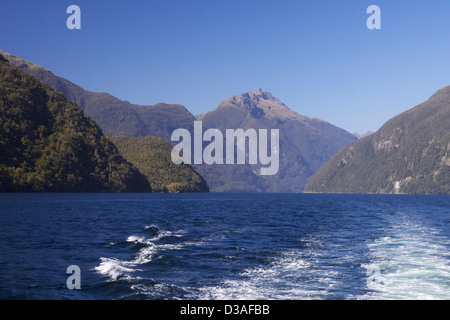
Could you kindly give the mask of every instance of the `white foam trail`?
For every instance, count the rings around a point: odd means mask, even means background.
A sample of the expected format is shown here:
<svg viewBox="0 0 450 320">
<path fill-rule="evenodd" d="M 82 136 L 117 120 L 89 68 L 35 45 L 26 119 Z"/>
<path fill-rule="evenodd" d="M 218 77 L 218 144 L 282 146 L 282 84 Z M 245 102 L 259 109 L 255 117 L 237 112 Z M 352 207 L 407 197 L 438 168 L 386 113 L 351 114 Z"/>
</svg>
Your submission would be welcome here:
<svg viewBox="0 0 450 320">
<path fill-rule="evenodd" d="M 130 277 L 130 274 L 137 271 L 141 271 L 140 269 L 136 269 L 137 266 L 147 263 L 151 261 L 156 251 L 156 247 L 154 243 L 144 237 L 132 235 L 125 240 L 130 243 L 137 243 L 142 244 L 145 246 L 137 252 L 133 260 L 128 261 L 115 258 L 108 258 L 102 257 L 99 266 L 94 268 L 98 273 L 109 277 L 110 280 L 114 281 L 120 278 L 126 277 Z"/>
<path fill-rule="evenodd" d="M 130 274 L 137 271 L 141 271 L 140 269 L 136 269 L 137 266 L 147 263 L 151 261 L 155 251 L 154 244 L 148 243 L 143 239 L 138 240 L 136 239 L 130 239 L 130 236 L 127 241 L 132 242 L 141 242 L 141 241 L 149 246 L 143 248 L 136 254 L 134 259 L 130 261 L 122 260 L 115 258 L 108 258 L 102 257 L 99 266 L 93 268 L 100 274 L 108 276 L 111 280 L 115 281 L 119 278 L 130 276 Z"/>
<path fill-rule="evenodd" d="M 113 258 L 106 258 L 102 257 L 100 265 L 94 268 L 97 272 L 103 275 L 108 276 L 111 280 L 115 281 L 116 280 L 124 275 L 137 271 L 131 267 L 135 266 L 129 262 Z"/>
<path fill-rule="evenodd" d="M 392 225 L 393 234 L 380 238 L 367 245 L 370 251 L 371 264 L 363 265 L 368 271 L 368 293 L 358 298 L 362 299 L 405 300 L 450 299 L 450 278 L 449 255 L 448 251 L 449 241 L 444 237 L 439 236 L 438 231 L 414 222 L 403 215 L 403 220 Z M 376 270 L 375 275 L 370 272 Z"/>
<path fill-rule="evenodd" d="M 122 260 L 115 258 L 106 258 L 104 257 L 100 258 L 100 265 L 94 268 L 98 273 L 109 277 L 110 280 L 114 281 L 118 279 L 131 278 L 131 273 L 142 270 L 135 268 L 138 266 L 151 262 L 154 256 L 157 251 L 172 250 L 181 250 L 187 245 L 195 245 L 194 243 L 174 244 L 154 244 L 159 240 L 165 237 L 181 237 L 185 233 L 182 229 L 174 232 L 171 231 L 159 230 L 157 226 L 152 225 L 144 227 L 147 229 L 153 228 L 157 231 L 157 235 L 151 238 L 147 238 L 143 236 L 130 235 L 125 242 L 144 245 L 143 246 L 134 257 L 134 260 Z M 108 243 L 108 246 L 112 246 L 117 243 Z"/>
<path fill-rule="evenodd" d="M 162 245 L 158 245 L 158 250 L 181 250 L 187 246 L 184 244 L 160 244 Z"/>
<path fill-rule="evenodd" d="M 308 257 L 315 257 L 310 250 L 302 251 L 293 250 L 285 253 L 279 258 L 275 260 L 268 267 L 261 267 L 245 270 L 240 276 L 243 278 L 239 280 L 229 280 L 225 281 L 219 286 L 202 288 L 199 299 L 232 300 L 258 300 L 275 299 L 290 300 L 313 299 L 322 299 L 327 296 L 332 289 L 341 283 L 339 273 L 335 270 L 319 267 Z"/>
<path fill-rule="evenodd" d="M 133 236 L 129 236 L 126 241 L 128 242 L 135 243 L 148 243 L 146 242 L 144 237 L 140 237 L 132 235 Z"/>
</svg>

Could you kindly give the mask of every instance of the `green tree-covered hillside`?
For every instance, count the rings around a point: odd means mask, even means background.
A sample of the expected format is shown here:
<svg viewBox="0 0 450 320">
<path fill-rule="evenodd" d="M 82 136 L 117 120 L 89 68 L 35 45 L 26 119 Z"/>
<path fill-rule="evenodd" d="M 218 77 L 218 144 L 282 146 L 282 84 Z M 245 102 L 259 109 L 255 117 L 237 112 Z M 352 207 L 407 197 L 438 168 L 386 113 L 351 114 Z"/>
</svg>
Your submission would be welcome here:
<svg viewBox="0 0 450 320">
<path fill-rule="evenodd" d="M 146 178 L 120 155 L 115 145 L 108 141 L 94 121 L 84 117 L 83 110 L 60 93 L 11 65 L 4 57 L 0 55 L 0 191 L 5 192 L 145 192 L 152 191 Z"/>
<path fill-rule="evenodd" d="M 115 136 L 107 136 L 118 148 L 121 154 L 145 175 L 148 179 L 154 192 L 170 192 L 174 193 L 183 192 L 208 192 L 209 190 L 206 182 L 190 165 L 175 165 L 171 159 L 171 145 L 161 138 L 157 137 L 146 137 L 134 138 Z"/>
</svg>

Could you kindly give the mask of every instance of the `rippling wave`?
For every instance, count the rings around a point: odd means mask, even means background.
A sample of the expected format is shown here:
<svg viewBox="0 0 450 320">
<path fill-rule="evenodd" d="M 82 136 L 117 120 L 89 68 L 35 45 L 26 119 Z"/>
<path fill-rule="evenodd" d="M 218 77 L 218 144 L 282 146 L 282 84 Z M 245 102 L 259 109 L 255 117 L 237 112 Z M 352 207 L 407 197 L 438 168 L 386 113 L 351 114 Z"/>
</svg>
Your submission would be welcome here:
<svg viewBox="0 0 450 320">
<path fill-rule="evenodd" d="M 276 194 L 217 194 L 163 195 L 157 194 L 23 195 L 0 195 L 0 241 L 3 245 L 0 260 L 0 299 L 246 299 L 450 299 L 449 249 L 450 245 L 450 196 L 320 195 Z M 66 271 L 68 265 L 78 265 L 82 271 L 82 290 L 68 290 L 65 285 Z"/>
</svg>

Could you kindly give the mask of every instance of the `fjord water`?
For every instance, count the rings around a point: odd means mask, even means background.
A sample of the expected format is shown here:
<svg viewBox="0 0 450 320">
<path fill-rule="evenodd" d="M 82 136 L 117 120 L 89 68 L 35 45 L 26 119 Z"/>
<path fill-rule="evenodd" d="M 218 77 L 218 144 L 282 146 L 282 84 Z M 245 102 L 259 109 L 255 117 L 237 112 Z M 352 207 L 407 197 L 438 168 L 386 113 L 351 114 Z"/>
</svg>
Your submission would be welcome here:
<svg viewBox="0 0 450 320">
<path fill-rule="evenodd" d="M 277 194 L 212 194 L 0 194 L 0 299 L 450 299 L 450 276 L 449 259 L 450 237 L 450 196 L 365 195 Z M 81 290 L 68 290 L 66 268 L 77 264 L 81 270 Z"/>
</svg>

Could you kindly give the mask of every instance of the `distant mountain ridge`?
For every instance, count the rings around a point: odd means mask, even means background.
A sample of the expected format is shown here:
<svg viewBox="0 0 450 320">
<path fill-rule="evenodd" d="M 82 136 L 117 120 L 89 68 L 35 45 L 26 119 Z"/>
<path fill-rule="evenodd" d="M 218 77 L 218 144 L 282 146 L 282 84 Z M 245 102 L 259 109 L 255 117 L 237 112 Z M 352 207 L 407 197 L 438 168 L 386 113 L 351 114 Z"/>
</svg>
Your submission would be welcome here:
<svg viewBox="0 0 450 320">
<path fill-rule="evenodd" d="M 177 128 L 181 128 L 192 129 L 195 118 L 184 106 L 173 104 L 160 103 L 152 106 L 145 106 L 132 104 L 126 101 L 120 100 L 107 93 L 96 93 L 85 90 L 79 86 L 63 78 L 56 76 L 50 71 L 45 68 L 24 60 L 18 57 L 0 50 L 0 52 L 12 65 L 33 76 L 45 83 L 54 89 L 62 93 L 70 100 L 74 102 L 84 109 L 85 115 L 93 119 L 102 129 L 105 134 L 113 134 L 131 137 L 150 136 L 158 136 L 170 141 L 170 133 Z"/>
<path fill-rule="evenodd" d="M 341 150 L 311 178 L 304 191 L 311 192 L 342 193 L 382 193 L 405 194 L 450 194 L 450 85 L 438 91 L 425 102 L 387 121 L 376 133 L 357 141 Z"/>
</svg>

